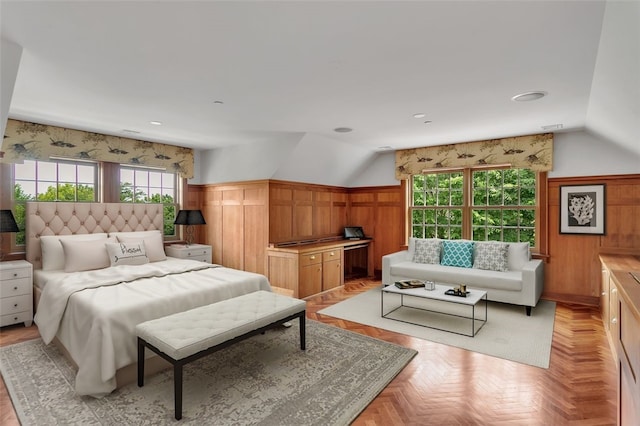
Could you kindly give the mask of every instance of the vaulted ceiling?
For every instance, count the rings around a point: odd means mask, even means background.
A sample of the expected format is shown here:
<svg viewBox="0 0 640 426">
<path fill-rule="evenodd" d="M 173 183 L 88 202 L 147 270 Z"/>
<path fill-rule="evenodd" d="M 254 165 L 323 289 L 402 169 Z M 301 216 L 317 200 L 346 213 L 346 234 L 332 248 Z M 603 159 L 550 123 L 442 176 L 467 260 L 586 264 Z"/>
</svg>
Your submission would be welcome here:
<svg viewBox="0 0 640 426">
<path fill-rule="evenodd" d="M 313 136 L 312 140 L 333 140 L 373 151 L 442 144 L 546 132 L 545 126 L 590 130 L 604 139 L 639 153 L 640 81 L 640 8 L 637 2 L 572 1 L 375 1 L 220 2 L 216 1 L 81 1 L 2 1 L 0 5 L 2 40 L 23 48 L 8 114 L 12 118 L 208 150 L 242 144 L 259 144 Z M 533 102 L 513 102 L 512 96 L 528 91 L 544 91 L 548 95 Z M 347 127 L 353 131 L 337 133 L 334 129 Z"/>
</svg>

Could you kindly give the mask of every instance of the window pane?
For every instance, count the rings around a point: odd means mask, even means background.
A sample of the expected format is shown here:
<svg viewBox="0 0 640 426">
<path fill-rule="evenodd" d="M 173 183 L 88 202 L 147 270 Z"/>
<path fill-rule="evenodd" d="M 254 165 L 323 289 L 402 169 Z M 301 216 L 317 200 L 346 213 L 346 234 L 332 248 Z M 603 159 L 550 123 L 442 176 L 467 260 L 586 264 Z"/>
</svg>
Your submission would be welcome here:
<svg viewBox="0 0 640 426">
<path fill-rule="evenodd" d="M 77 173 L 78 177 L 77 182 L 80 183 L 87 183 L 91 184 L 95 183 L 95 167 L 91 166 L 79 165 L 77 168 Z"/>
<path fill-rule="evenodd" d="M 76 188 L 74 184 L 67 183 L 58 184 L 58 201 L 75 201 L 76 197 Z"/>
<path fill-rule="evenodd" d="M 93 185 L 78 185 L 77 190 L 77 200 L 80 201 L 94 201 L 95 199 L 95 186 Z"/>
<path fill-rule="evenodd" d="M 55 181 L 57 178 L 56 167 L 56 163 L 42 162 L 37 162 L 37 179 L 42 180 Z"/>
<path fill-rule="evenodd" d="M 158 172 L 150 172 L 148 178 L 148 184 L 149 186 L 160 187 L 162 186 L 162 174 Z"/>
<path fill-rule="evenodd" d="M 440 189 L 438 193 L 438 205 L 441 206 L 449 206 L 450 204 L 450 194 L 448 190 L 444 190 Z"/>
<path fill-rule="evenodd" d="M 425 204 L 425 194 L 422 192 L 414 192 L 413 197 L 413 205 L 416 206 L 424 206 Z"/>
<path fill-rule="evenodd" d="M 504 204 L 507 205 L 519 205 L 519 190 L 516 188 L 505 188 L 504 193 Z"/>
<path fill-rule="evenodd" d="M 124 182 L 128 183 L 133 184 L 134 176 L 133 170 L 121 168 L 120 173 L 120 182 L 122 183 Z"/>
<path fill-rule="evenodd" d="M 35 180 L 36 176 L 36 163 L 33 161 L 24 160 L 24 164 L 14 164 L 14 175 L 16 180 Z"/>
<path fill-rule="evenodd" d="M 63 163 L 58 164 L 58 181 L 69 182 L 76 182 L 76 169 L 75 165 Z"/>
<path fill-rule="evenodd" d="M 148 173 L 145 169 L 145 171 L 136 170 L 134 178 L 135 180 L 134 184 L 139 187 L 140 186 L 147 186 L 149 181 L 148 177 Z"/>
<path fill-rule="evenodd" d="M 15 187 L 14 196 L 16 200 L 34 200 L 36 195 L 36 181 L 21 181 L 20 182 L 16 182 Z"/>
</svg>

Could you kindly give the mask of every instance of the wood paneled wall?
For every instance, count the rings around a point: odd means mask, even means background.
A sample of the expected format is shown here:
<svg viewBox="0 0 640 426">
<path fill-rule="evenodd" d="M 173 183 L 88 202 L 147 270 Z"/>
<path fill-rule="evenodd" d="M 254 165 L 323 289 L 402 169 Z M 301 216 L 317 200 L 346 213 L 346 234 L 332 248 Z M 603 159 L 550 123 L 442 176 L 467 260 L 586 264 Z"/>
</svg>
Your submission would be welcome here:
<svg viewBox="0 0 640 426">
<path fill-rule="evenodd" d="M 598 255 L 604 253 L 640 254 L 640 175 L 621 175 L 615 176 L 565 178 L 548 179 L 548 191 L 549 257 L 545 269 L 545 285 L 543 297 L 555 300 L 593 305 L 599 305 L 601 274 L 601 267 Z M 559 229 L 560 186 L 569 185 L 588 185 L 590 184 L 605 184 L 606 219 L 604 236 L 586 235 L 560 234 Z"/>
<path fill-rule="evenodd" d="M 363 226 L 366 234 L 375 239 L 370 246 L 373 251 L 374 270 L 381 270 L 381 256 L 399 250 L 405 242 L 404 229 L 404 186 L 378 187 L 353 189 L 282 181 L 266 180 L 225 184 L 189 185 L 186 197 L 186 209 L 200 208 L 208 225 L 197 228 L 197 242 L 213 245 L 213 262 L 226 266 L 261 273 L 265 273 L 266 247 L 270 244 L 340 237 L 345 226 L 352 225 Z"/>
<path fill-rule="evenodd" d="M 350 189 L 349 194 L 348 216 L 350 225 L 364 226 L 365 235 L 373 237 L 373 241 L 369 247 L 373 250 L 374 270 L 377 272 L 382 270 L 382 256 L 400 250 L 406 243 L 406 230 L 405 185 L 398 186 L 362 188 Z"/>
</svg>

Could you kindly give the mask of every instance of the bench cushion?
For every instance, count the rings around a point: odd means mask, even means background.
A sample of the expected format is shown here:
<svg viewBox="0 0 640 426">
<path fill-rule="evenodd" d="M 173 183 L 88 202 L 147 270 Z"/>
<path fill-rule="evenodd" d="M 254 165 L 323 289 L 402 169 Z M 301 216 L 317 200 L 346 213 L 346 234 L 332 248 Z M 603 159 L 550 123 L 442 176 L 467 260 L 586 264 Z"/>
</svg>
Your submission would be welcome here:
<svg viewBox="0 0 640 426">
<path fill-rule="evenodd" d="M 290 316 L 305 310 L 306 306 L 305 301 L 265 291 L 257 291 L 251 293 L 164 317 L 142 323 L 136 326 L 136 332 L 138 336 L 175 360 L 179 360 Z"/>
</svg>

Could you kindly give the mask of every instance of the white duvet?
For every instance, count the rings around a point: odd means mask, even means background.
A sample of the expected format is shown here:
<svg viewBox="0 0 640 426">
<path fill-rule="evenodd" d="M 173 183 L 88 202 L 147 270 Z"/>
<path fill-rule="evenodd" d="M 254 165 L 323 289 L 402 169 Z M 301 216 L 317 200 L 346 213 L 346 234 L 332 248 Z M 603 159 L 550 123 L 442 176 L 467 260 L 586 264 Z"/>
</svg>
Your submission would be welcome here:
<svg viewBox="0 0 640 426">
<path fill-rule="evenodd" d="M 66 274 L 47 283 L 41 295 L 34 320 L 45 343 L 49 344 L 57 336 L 69 352 L 79 368 L 76 378 L 76 392 L 81 395 L 103 396 L 116 388 L 115 371 L 137 361 L 135 326 L 139 323 L 259 290 L 271 290 L 266 276 L 190 260 L 168 258 L 164 261 L 132 266 L 119 266 L 96 270 Z"/>
</svg>

